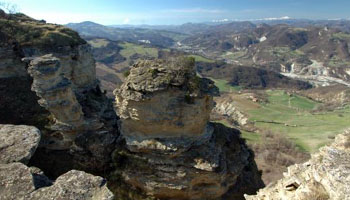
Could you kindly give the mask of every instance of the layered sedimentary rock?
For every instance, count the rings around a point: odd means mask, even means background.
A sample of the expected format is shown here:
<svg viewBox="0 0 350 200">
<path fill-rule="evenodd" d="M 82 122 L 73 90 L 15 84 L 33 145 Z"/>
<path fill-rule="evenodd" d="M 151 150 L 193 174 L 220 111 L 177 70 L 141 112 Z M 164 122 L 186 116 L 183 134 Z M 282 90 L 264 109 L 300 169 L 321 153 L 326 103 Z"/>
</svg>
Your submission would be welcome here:
<svg viewBox="0 0 350 200">
<path fill-rule="evenodd" d="M 40 199 L 74 199 L 109 200 L 113 199 L 113 195 L 108 189 L 106 185 L 106 181 L 101 177 L 94 176 L 80 171 L 72 170 L 61 176 L 56 181 L 52 181 L 47 178 L 40 169 L 33 167 L 28 167 L 22 163 L 30 159 L 35 150 L 40 138 L 40 132 L 35 127 L 25 126 L 1 125 L 0 128 L 0 145 L 1 149 L 0 172 L 0 199 L 4 200 L 21 199 L 37 200 Z"/>
<path fill-rule="evenodd" d="M 210 112 L 214 104 L 210 94 L 217 92 L 212 82 L 206 79 L 201 79 L 196 76 L 195 72 L 190 60 L 183 60 L 183 63 L 178 63 L 169 61 L 160 60 L 156 61 L 143 61 L 133 66 L 126 81 L 121 87 L 114 92 L 116 96 L 116 108 L 117 113 L 123 120 L 121 127 L 124 136 L 128 138 L 140 138 L 144 139 L 148 138 L 165 137 L 178 137 L 201 136 L 205 131 L 206 125 L 209 119 Z"/>
<path fill-rule="evenodd" d="M 215 108 L 213 110 L 213 114 L 226 117 L 229 121 L 233 122 L 235 125 L 242 126 L 242 127 L 247 125 L 249 122 L 247 117 L 240 111 L 237 108 L 234 104 L 232 99 L 228 97 L 227 99 L 223 98 L 224 99 L 217 99 Z"/>
<path fill-rule="evenodd" d="M 33 79 L 32 90 L 36 92 L 41 99 L 39 100 L 39 104 L 44 107 L 48 110 L 54 115 L 55 119 L 55 123 L 60 124 L 66 125 L 68 129 L 77 129 L 82 128 L 84 123 L 83 114 L 81 106 L 78 102 L 74 93 L 72 89 L 72 85 L 71 81 L 64 77 L 62 72 L 62 68 L 60 64 L 59 60 L 51 55 L 47 55 L 35 58 L 30 62 L 28 70 Z"/>
<path fill-rule="evenodd" d="M 41 98 L 38 102 L 41 106 L 45 108 L 53 115 L 55 124 L 51 126 L 51 129 L 64 132 L 63 136 L 64 140 L 71 141 L 75 139 L 76 134 L 82 131 L 93 130 L 97 130 L 104 125 L 95 119 L 85 119 L 82 107 L 78 101 L 72 87 L 72 82 L 64 76 L 63 69 L 60 60 L 49 54 L 41 57 L 29 58 L 23 59 L 28 62 L 31 60 L 29 64 L 28 71 L 33 78 L 32 89 Z"/>
<path fill-rule="evenodd" d="M 310 200 L 312 199 L 325 200 L 329 199 L 334 200 L 343 200 L 350 199 L 350 129 L 344 133 L 337 136 L 333 144 L 321 148 L 318 153 L 312 155 L 312 157 L 308 162 L 291 166 L 285 174 L 284 172 L 284 178 L 259 191 L 256 196 L 246 196 L 246 200 Z"/>
<path fill-rule="evenodd" d="M 218 199 L 228 192 L 231 187 L 236 187 L 231 196 L 242 198 L 244 192 L 253 192 L 263 185 L 253 159 L 253 154 L 245 145 L 244 141 L 239 136 L 239 132 L 221 125 L 208 123 L 211 110 L 214 104 L 212 96 L 217 94 L 217 89 L 210 80 L 200 78 L 196 76 L 193 59 L 180 58 L 173 60 L 141 61 L 132 67 L 125 83 L 114 92 L 116 96 L 116 110 L 121 118 L 120 131 L 126 142 L 125 149 L 115 151 L 114 158 L 118 169 L 117 171 L 126 182 L 140 189 L 149 195 L 164 199 Z"/>
</svg>

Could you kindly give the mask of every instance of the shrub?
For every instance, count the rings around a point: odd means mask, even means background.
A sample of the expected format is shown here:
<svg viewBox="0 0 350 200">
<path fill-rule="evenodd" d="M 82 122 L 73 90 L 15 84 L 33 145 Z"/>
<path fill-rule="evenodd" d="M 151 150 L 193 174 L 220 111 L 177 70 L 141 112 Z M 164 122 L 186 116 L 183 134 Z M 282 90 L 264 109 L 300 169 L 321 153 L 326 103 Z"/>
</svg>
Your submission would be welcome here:
<svg viewBox="0 0 350 200">
<path fill-rule="evenodd" d="M 123 75 L 125 78 L 129 76 L 130 74 L 130 70 L 126 70 L 128 71 L 124 71 L 123 74 Z"/>
</svg>

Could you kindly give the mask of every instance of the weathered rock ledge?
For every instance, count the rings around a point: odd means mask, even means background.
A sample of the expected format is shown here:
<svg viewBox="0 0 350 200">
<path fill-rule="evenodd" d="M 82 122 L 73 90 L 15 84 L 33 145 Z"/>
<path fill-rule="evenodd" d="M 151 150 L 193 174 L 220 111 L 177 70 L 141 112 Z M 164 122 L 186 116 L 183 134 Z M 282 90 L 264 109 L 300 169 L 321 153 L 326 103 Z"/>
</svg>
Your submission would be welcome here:
<svg viewBox="0 0 350 200">
<path fill-rule="evenodd" d="M 54 181 L 49 180 L 40 169 L 33 167 L 28 167 L 22 163 L 26 163 L 30 159 L 39 143 L 40 137 L 40 131 L 34 127 L 28 126 L 0 125 L 0 145 L 1 149 L 0 164 L 0 200 L 25 199 L 33 200 L 46 199 L 64 199 L 71 200 L 75 199 L 106 200 L 113 200 L 113 195 L 108 189 L 106 185 L 106 181 L 101 177 L 94 176 L 80 171 L 72 170 L 62 175 Z"/>
<path fill-rule="evenodd" d="M 285 174 L 284 172 L 284 178 L 274 183 L 259 191 L 256 196 L 246 196 L 246 200 L 309 200 L 313 199 L 322 200 L 346 200 L 350 199 L 350 129 L 344 133 L 337 136 L 334 143 L 328 146 L 321 148 L 318 153 L 312 155 L 312 157 L 308 162 L 291 166 Z"/>
</svg>

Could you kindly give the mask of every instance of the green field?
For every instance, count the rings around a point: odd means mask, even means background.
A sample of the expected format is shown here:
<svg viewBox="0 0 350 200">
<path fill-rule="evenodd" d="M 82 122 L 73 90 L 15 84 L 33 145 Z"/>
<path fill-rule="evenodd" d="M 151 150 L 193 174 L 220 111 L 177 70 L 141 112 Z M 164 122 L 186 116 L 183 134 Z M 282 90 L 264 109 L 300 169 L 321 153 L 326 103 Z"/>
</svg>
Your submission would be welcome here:
<svg viewBox="0 0 350 200">
<path fill-rule="evenodd" d="M 275 91 L 267 91 L 269 103 L 261 104 L 261 107 L 257 109 L 248 110 L 249 120 L 255 122 L 256 127 L 285 135 L 288 138 L 292 139 L 296 144 L 299 147 L 303 150 L 310 152 L 314 152 L 320 147 L 332 141 L 331 138 L 340 133 L 345 129 L 350 127 L 350 107 L 345 108 L 331 112 L 312 113 L 311 111 L 317 107 L 320 104 L 303 97 L 295 95 L 289 95 L 283 91 L 279 90 Z"/>
<path fill-rule="evenodd" d="M 247 53 L 247 51 L 239 51 L 235 52 L 225 52 L 227 53 L 222 56 L 222 57 L 226 59 L 230 59 L 235 60 L 240 58 L 246 55 Z"/>
<path fill-rule="evenodd" d="M 239 130 L 241 131 L 241 136 L 249 143 L 259 143 L 260 141 L 260 134 L 252 132 L 248 132 L 243 130 Z M 219 121 L 215 121 L 216 123 L 220 123 L 228 127 L 235 128 L 235 127 L 230 124 L 225 120 L 221 120 Z"/>
<path fill-rule="evenodd" d="M 229 86 L 226 80 L 216 79 L 211 78 L 220 90 L 220 92 L 232 92 L 236 95 L 235 103 L 247 116 L 249 121 L 253 122 L 255 126 L 261 130 L 270 131 L 274 133 L 281 134 L 292 140 L 302 150 L 309 152 L 313 152 L 318 150 L 322 146 L 333 141 L 334 136 L 344 131 L 345 129 L 350 128 L 350 106 L 339 109 L 329 112 L 324 111 L 314 112 L 322 104 L 301 96 L 293 94 L 289 94 L 282 90 L 265 90 L 267 103 L 255 103 L 247 101 L 245 97 L 237 92 L 241 88 Z M 259 142 L 259 134 L 242 131 L 242 136 L 248 140 L 248 142 Z M 221 120 L 220 123 L 230 126 L 230 124 L 224 120 Z"/>
<path fill-rule="evenodd" d="M 110 43 L 105 39 L 96 39 L 92 40 L 88 41 L 88 42 L 92 47 L 97 48 L 105 47 Z"/>
<path fill-rule="evenodd" d="M 229 92 L 238 91 L 242 88 L 241 87 L 237 86 L 232 86 L 228 84 L 228 81 L 221 79 L 219 79 L 209 78 L 216 83 L 214 84 L 219 88 L 220 92 Z"/>
<path fill-rule="evenodd" d="M 214 60 L 209 59 L 202 56 L 196 55 L 190 55 L 190 57 L 194 57 L 196 62 L 201 62 L 214 63 Z"/>
<path fill-rule="evenodd" d="M 341 32 L 337 33 L 336 33 L 332 35 L 333 38 L 342 40 L 346 40 L 350 39 L 350 34 Z"/>
<path fill-rule="evenodd" d="M 119 45 L 123 48 L 120 53 L 123 57 L 128 58 L 133 55 L 137 53 L 138 54 L 146 56 L 156 57 L 157 59 L 158 55 L 158 51 L 156 48 L 144 47 L 143 45 L 139 45 L 131 43 L 126 42 Z"/>
</svg>

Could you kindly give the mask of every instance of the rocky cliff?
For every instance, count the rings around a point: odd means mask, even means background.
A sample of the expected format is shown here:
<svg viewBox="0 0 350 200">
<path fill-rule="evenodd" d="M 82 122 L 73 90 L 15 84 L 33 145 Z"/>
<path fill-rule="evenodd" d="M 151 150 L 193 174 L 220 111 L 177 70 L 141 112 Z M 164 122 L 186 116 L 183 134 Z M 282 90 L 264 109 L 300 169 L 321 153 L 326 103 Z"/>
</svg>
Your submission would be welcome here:
<svg viewBox="0 0 350 200">
<path fill-rule="evenodd" d="M 227 195 L 239 200 L 244 192 L 252 193 L 263 184 L 253 158 L 253 154 L 247 147 L 237 131 L 218 124 L 209 123 L 209 116 L 214 104 L 212 96 L 217 94 L 217 89 L 210 80 L 197 77 L 194 68 L 194 60 L 187 58 L 178 58 L 173 60 L 140 61 L 131 68 L 130 73 L 123 85 L 114 92 L 116 96 L 116 110 L 121 118 L 120 125 L 121 134 L 125 142 L 125 148 L 115 152 L 114 157 L 118 167 L 118 174 L 129 184 L 140 189 L 149 195 L 162 199 L 217 199 Z"/>
<path fill-rule="evenodd" d="M 336 137 L 334 143 L 320 149 L 318 153 L 312 155 L 312 158 L 306 163 L 294 165 L 288 168 L 288 171 L 284 174 L 284 178 L 274 183 L 259 191 L 256 196 L 246 196 L 246 200 L 308 200 L 312 199 L 323 200 L 341 200 L 350 199 L 350 159 L 350 130 L 348 130 Z"/>
<path fill-rule="evenodd" d="M 190 58 L 176 58 L 167 60 L 143 61 L 133 66 L 124 84 L 114 92 L 116 96 L 115 109 L 112 103 L 101 90 L 95 76 L 95 64 L 88 45 L 74 32 L 64 27 L 35 20 L 21 14 L 9 15 L 5 14 L 0 16 L 0 84 L 0 123 L 16 125 L 0 125 L 0 158 L 6 161 L 0 168 L 0 192 L 6 194 L 3 199 L 37 199 L 50 198 L 73 199 L 111 199 L 112 195 L 108 189 L 103 178 L 94 176 L 85 172 L 106 177 L 117 199 L 137 199 L 134 194 L 147 198 L 172 199 L 214 199 L 227 198 L 242 199 L 244 193 L 252 194 L 263 185 L 259 172 L 254 161 L 254 154 L 240 137 L 239 131 L 209 122 L 209 116 L 214 105 L 213 96 L 218 94 L 218 90 L 210 80 L 197 77 L 194 67 L 194 60 Z M 37 126 L 37 128 L 25 126 L 14 126 L 20 124 Z"/>
<path fill-rule="evenodd" d="M 74 168 L 86 170 L 90 172 L 104 171 L 108 168 L 115 142 L 119 134 L 116 127 L 117 117 L 113 109 L 112 100 L 108 99 L 100 89 L 96 78 L 95 63 L 91 53 L 90 46 L 75 32 L 60 25 L 48 24 L 42 21 L 35 20 L 22 14 L 3 14 L 0 18 L 0 118 L 0 124 L 32 125 L 38 127 L 42 133 L 42 138 L 36 153 L 30 161 L 30 165 L 38 166 L 48 173 L 51 177 L 55 177 Z"/>
</svg>

